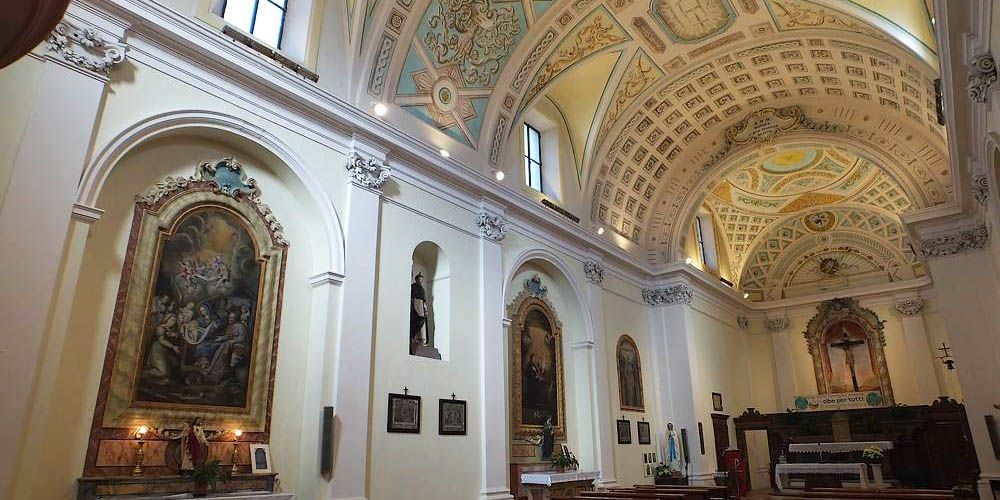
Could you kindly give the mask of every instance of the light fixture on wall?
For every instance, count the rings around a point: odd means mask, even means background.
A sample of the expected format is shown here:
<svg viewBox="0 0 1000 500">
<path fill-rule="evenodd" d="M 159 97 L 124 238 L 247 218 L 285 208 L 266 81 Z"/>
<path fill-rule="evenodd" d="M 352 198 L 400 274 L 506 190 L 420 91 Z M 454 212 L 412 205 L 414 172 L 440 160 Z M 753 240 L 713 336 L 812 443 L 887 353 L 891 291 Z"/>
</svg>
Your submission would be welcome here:
<svg viewBox="0 0 1000 500">
<path fill-rule="evenodd" d="M 496 170 L 495 175 L 496 180 L 498 181 L 502 181 L 505 177 L 505 173 L 501 170 Z"/>
<path fill-rule="evenodd" d="M 231 474 L 236 474 L 238 471 L 238 452 L 239 440 L 242 434 L 242 430 L 238 429 L 234 429 L 232 432 L 234 436 L 233 448 L 231 456 L 232 467 L 231 470 Z"/>
<path fill-rule="evenodd" d="M 451 157 L 450 156 L 450 154 L 447 150 L 443 149 L 439 149 L 439 153 L 442 157 L 447 158 Z"/>
<path fill-rule="evenodd" d="M 385 116 L 388 112 L 388 107 L 384 103 L 380 102 L 374 102 L 373 105 L 373 111 L 376 116 L 381 117 Z"/>
<path fill-rule="evenodd" d="M 597 231 L 598 236 L 599 235 L 603 235 L 605 231 L 604 227 L 599 227 Z"/>
</svg>

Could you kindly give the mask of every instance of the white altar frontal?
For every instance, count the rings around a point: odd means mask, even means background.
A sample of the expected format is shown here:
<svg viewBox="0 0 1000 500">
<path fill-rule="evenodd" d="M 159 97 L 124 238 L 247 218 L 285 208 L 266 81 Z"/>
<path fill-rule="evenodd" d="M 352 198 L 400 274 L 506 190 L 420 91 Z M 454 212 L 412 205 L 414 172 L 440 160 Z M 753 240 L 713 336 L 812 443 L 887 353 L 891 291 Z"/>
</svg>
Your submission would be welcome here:
<svg viewBox="0 0 1000 500">
<path fill-rule="evenodd" d="M 861 488 L 865 489 L 869 488 L 869 483 L 867 471 L 867 465 L 863 463 L 780 463 L 775 466 L 775 482 L 779 492 L 787 488 L 788 479 L 790 474 L 850 474 L 858 476 L 861 484 Z"/>
<path fill-rule="evenodd" d="M 780 492 L 787 487 L 788 478 L 790 474 L 844 474 L 858 475 L 861 489 L 872 487 L 881 489 L 885 487 L 880 464 L 869 465 L 864 463 L 838 463 L 820 462 L 818 463 L 783 463 L 775 465 L 775 482 Z M 883 452 L 893 449 L 893 443 L 889 441 L 848 441 L 840 442 L 794 443 L 788 446 L 789 453 L 798 454 L 818 454 L 822 457 L 823 453 L 846 453 L 859 452 L 869 448 L 876 448 Z M 868 473 L 869 467 L 872 473 L 870 479 Z"/>
<path fill-rule="evenodd" d="M 557 472 L 540 472 L 522 473 L 521 478 L 521 483 L 528 492 L 528 500 L 548 500 L 553 496 L 575 496 L 578 492 L 592 490 L 594 481 L 601 475 L 598 471 L 579 471 Z"/>
</svg>

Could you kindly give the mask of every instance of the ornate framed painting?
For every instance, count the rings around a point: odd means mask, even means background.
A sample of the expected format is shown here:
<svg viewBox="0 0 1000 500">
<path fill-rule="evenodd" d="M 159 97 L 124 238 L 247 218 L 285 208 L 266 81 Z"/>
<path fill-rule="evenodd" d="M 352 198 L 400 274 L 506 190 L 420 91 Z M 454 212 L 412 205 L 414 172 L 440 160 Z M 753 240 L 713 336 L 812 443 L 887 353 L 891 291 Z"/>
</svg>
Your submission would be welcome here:
<svg viewBox="0 0 1000 500">
<path fill-rule="evenodd" d="M 192 421 L 198 421 L 210 438 L 225 429 L 242 428 L 246 441 L 268 441 L 269 426 L 284 274 L 288 248 L 281 227 L 268 206 L 261 201 L 261 191 L 236 160 L 229 158 L 200 165 L 192 177 L 169 177 L 149 188 L 136 200 L 92 428 L 85 472 L 92 473 L 115 452 L 102 448 L 106 440 L 120 439 L 141 424 L 156 430 L 149 446 L 155 450 L 157 437 L 167 440 Z"/>
<path fill-rule="evenodd" d="M 388 398 L 387 421 L 387 432 L 394 433 L 420 433 L 421 406 L 421 397 L 405 394 L 401 394 L 389 393 Z"/>
<path fill-rule="evenodd" d="M 463 400 L 451 399 L 439 399 L 439 435 L 467 435 L 467 402 Z"/>
<path fill-rule="evenodd" d="M 616 351 L 617 368 L 618 372 L 620 404 L 622 410 L 631 411 L 644 411 L 644 404 L 640 358 L 637 346 L 633 339 L 628 335 L 622 335 L 618 341 Z"/>
<path fill-rule="evenodd" d="M 813 362 L 818 394 L 847 393 L 867 393 L 868 406 L 890 406 L 895 404 L 884 351 L 885 342 L 884 329 L 885 320 L 880 320 L 874 311 L 861 307 L 855 298 L 837 298 L 820 303 L 816 316 L 810 320 L 804 333 Z"/>
<path fill-rule="evenodd" d="M 551 421 L 554 436 L 558 439 L 566 437 L 561 324 L 556 315 L 553 307 L 546 297 L 547 291 L 537 274 L 525 281 L 523 289 L 508 307 L 508 315 L 511 319 L 510 331 L 511 347 L 511 407 L 512 437 L 516 439 L 531 438 L 538 435 L 547 421 Z"/>
</svg>

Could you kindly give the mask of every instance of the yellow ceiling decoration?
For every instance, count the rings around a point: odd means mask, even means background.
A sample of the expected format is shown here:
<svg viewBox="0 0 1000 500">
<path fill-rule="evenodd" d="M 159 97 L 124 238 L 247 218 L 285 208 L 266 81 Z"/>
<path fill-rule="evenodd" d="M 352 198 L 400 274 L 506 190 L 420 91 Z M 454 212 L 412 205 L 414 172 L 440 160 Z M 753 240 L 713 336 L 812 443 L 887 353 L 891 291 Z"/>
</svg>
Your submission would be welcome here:
<svg viewBox="0 0 1000 500">
<path fill-rule="evenodd" d="M 837 202 L 843 200 L 844 196 L 827 193 L 806 193 L 794 199 L 782 208 L 779 213 L 793 213 L 802 210 L 818 206 Z"/>
</svg>

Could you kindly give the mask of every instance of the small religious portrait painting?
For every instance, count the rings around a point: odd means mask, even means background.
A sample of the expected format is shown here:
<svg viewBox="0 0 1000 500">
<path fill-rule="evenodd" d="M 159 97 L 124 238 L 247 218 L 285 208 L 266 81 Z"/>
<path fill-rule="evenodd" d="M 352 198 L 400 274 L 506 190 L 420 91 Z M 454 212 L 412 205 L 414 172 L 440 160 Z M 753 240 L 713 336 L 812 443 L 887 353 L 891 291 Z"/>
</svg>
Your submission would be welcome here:
<svg viewBox="0 0 1000 500">
<path fill-rule="evenodd" d="M 143 332 L 141 366 L 134 389 L 134 402 L 139 405 L 193 405 L 241 409 L 247 405 L 251 366 L 251 353 L 257 326 L 256 319 L 260 292 L 261 264 L 255 242 L 241 216 L 229 209 L 211 205 L 188 212 L 161 240 Z"/>
<path fill-rule="evenodd" d="M 629 420 L 619 419 L 617 422 L 617 434 L 618 444 L 632 444 L 631 431 L 631 424 Z"/>
<path fill-rule="evenodd" d="M 420 428 L 421 398 L 417 396 L 389 393 L 388 399 L 387 432 L 396 433 L 420 433 Z"/>
<path fill-rule="evenodd" d="M 825 361 L 830 393 L 843 393 L 873 391 L 881 389 L 873 359 L 873 355 L 868 336 L 860 325 L 852 321 L 835 322 L 829 326 L 824 336 Z"/>
<path fill-rule="evenodd" d="M 643 445 L 651 444 L 650 422 L 640 421 L 637 424 L 637 432 L 638 444 Z"/>
<path fill-rule="evenodd" d="M 712 394 L 713 411 L 723 411 L 723 403 L 722 394 L 714 392 Z"/>
<path fill-rule="evenodd" d="M 551 419 L 551 425 L 556 426 L 560 425 L 558 407 L 558 390 L 557 351 L 560 347 L 557 343 L 557 337 L 553 334 L 552 325 L 544 313 L 538 309 L 531 309 L 527 315 L 521 335 L 521 371 L 523 396 L 522 403 L 522 422 L 531 425 L 544 425 L 547 419 Z"/>
<path fill-rule="evenodd" d="M 447 399 L 439 399 L 439 435 L 467 435 L 467 404 L 465 400 Z"/>
<path fill-rule="evenodd" d="M 272 472 L 271 458 L 268 444 L 250 444 L 251 468 L 251 472 L 254 474 L 264 474 Z"/>
<path fill-rule="evenodd" d="M 623 410 L 636 411 L 644 411 L 644 405 L 640 358 L 637 346 L 633 339 L 628 335 L 622 335 L 619 339 L 617 347 L 617 365 L 619 384 L 620 403 Z"/>
</svg>

